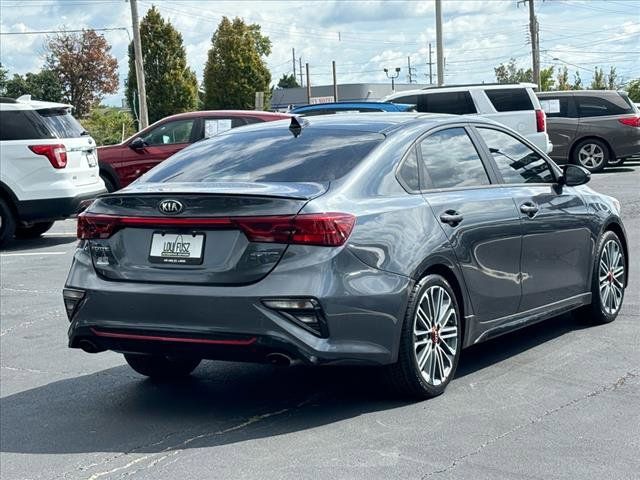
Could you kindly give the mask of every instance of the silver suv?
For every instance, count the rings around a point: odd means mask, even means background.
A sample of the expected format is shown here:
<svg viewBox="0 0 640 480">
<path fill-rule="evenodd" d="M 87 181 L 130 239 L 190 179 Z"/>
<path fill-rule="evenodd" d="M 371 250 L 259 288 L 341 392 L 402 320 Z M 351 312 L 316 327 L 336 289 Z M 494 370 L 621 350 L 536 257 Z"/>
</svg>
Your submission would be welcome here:
<svg viewBox="0 0 640 480">
<path fill-rule="evenodd" d="M 402 91 L 386 97 L 384 101 L 396 103 L 415 104 L 417 112 L 459 114 L 457 115 L 475 114 L 484 116 L 500 123 L 514 130 L 545 152 L 550 153 L 553 147 L 549 140 L 546 130 L 546 122 L 545 115 L 533 90 L 537 85 L 530 83 L 521 83 L 519 84 L 495 84 L 453 85 L 441 87 L 429 87 L 419 90 Z"/>
<path fill-rule="evenodd" d="M 559 163 L 576 163 L 593 172 L 599 172 L 607 166 L 619 166 L 629 157 L 640 154 L 640 113 L 630 100 L 625 92 L 588 90 L 590 91 L 563 91 L 538 93 L 540 102 L 547 115 L 548 131 L 554 147 L 551 157 Z"/>
</svg>

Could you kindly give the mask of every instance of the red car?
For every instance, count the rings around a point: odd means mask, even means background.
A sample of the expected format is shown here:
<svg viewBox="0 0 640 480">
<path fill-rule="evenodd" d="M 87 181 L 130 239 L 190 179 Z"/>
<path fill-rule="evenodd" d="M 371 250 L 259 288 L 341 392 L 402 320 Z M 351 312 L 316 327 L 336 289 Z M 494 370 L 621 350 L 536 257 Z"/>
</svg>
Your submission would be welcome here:
<svg viewBox="0 0 640 480">
<path fill-rule="evenodd" d="M 290 118 L 290 115 L 260 111 L 230 110 L 220 110 L 216 111 L 200 111 L 178 114 L 162 119 L 119 144 L 97 148 L 100 174 L 109 192 L 114 191 L 124 187 L 155 166 L 175 153 L 193 143 L 229 129 L 249 124 Z"/>
</svg>

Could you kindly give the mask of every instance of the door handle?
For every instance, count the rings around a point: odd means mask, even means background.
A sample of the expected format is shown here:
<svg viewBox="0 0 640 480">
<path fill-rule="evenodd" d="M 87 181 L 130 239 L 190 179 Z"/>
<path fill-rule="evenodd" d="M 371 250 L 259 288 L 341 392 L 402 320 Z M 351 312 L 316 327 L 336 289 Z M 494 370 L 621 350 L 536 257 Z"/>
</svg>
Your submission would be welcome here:
<svg viewBox="0 0 640 480">
<path fill-rule="evenodd" d="M 520 211 L 525 214 L 531 218 L 537 214 L 539 210 L 538 206 L 536 205 L 532 202 L 526 202 L 520 205 Z"/>
<path fill-rule="evenodd" d="M 443 213 L 439 217 L 441 222 L 448 224 L 453 227 L 460 223 L 463 219 L 463 215 L 454 210 L 448 210 Z"/>
</svg>

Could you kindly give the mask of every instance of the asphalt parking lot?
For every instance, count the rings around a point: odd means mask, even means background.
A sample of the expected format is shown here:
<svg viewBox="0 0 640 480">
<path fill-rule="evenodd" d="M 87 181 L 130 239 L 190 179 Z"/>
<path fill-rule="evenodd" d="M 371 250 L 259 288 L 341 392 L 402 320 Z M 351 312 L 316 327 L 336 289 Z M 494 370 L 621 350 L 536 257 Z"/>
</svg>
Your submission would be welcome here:
<svg viewBox="0 0 640 480">
<path fill-rule="evenodd" d="M 155 384 L 132 372 L 117 353 L 90 355 L 66 347 L 67 320 L 60 295 L 75 246 L 75 222 L 60 222 L 44 238 L 12 245 L 0 255 L 1 296 L 0 301 L 0 477 L 4 479 L 151 479 L 322 478 L 343 479 L 374 478 L 433 479 L 594 478 L 637 479 L 640 471 L 640 285 L 640 160 L 592 177 L 591 187 L 620 199 L 631 248 L 631 279 L 621 314 L 613 324 L 589 328 L 572 315 L 565 315 L 464 351 L 457 374 L 444 396 L 411 404 L 386 394 L 375 370 L 295 367 L 289 368 L 204 361 L 191 379 L 174 385 Z"/>
</svg>

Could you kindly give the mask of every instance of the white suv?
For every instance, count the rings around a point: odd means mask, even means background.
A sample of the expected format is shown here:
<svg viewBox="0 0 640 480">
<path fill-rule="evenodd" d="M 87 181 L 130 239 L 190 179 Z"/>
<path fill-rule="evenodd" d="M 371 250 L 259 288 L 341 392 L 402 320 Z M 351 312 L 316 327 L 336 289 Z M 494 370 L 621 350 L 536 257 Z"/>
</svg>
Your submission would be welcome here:
<svg viewBox="0 0 640 480">
<path fill-rule="evenodd" d="M 24 238 L 37 237 L 49 229 L 55 220 L 66 218 L 75 214 L 87 203 L 106 189 L 99 175 L 95 142 L 71 114 L 71 105 L 57 103 L 34 101 L 28 95 L 16 99 L 0 98 L 0 246 L 5 244 L 15 236 Z"/>
<path fill-rule="evenodd" d="M 418 112 L 461 114 L 474 114 L 481 115 L 501 123 L 519 133 L 544 152 L 549 153 L 552 149 L 546 130 L 546 117 L 534 92 L 535 84 L 522 83 L 520 84 L 492 84 L 462 85 L 438 87 L 430 87 L 420 90 L 412 90 L 399 92 L 386 97 L 384 101 L 393 103 L 414 104 Z"/>
</svg>

